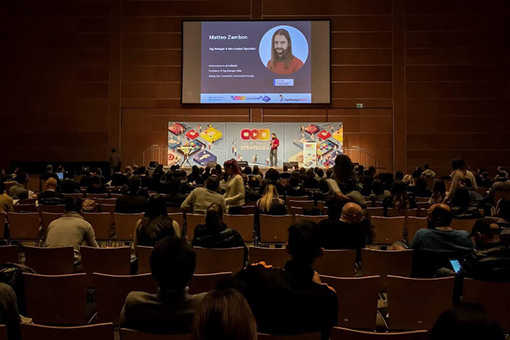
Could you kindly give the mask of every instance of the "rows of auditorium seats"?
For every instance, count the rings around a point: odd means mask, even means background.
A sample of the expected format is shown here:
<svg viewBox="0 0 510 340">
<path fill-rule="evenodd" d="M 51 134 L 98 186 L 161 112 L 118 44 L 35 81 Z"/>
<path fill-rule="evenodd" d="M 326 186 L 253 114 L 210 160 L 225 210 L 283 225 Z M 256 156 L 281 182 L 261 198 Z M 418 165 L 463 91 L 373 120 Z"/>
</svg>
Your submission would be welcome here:
<svg viewBox="0 0 510 340">
<path fill-rule="evenodd" d="M 369 330 L 375 329 L 378 310 L 378 298 L 383 291 L 387 302 L 388 329 L 396 331 L 430 329 L 440 312 L 451 306 L 454 278 L 424 279 L 410 278 L 412 250 L 400 251 L 387 251 L 364 249 L 362 253 L 362 276 L 355 277 L 355 253 L 349 250 L 327 251 L 324 257 L 316 262 L 315 269 L 321 276 L 321 280 L 334 288 L 337 292 L 339 300 L 339 313 L 338 326 Z M 27 314 L 35 323 L 49 325 L 80 325 L 92 322 L 112 322 L 116 324 L 126 296 L 132 290 L 156 292 L 156 283 L 149 274 L 127 275 L 129 271 L 129 248 L 98 249 L 83 247 L 83 273 L 57 275 L 23 274 Z M 197 255 L 197 270 L 190 284 L 190 292 L 194 293 L 211 290 L 220 280 L 226 279 L 243 266 L 243 248 L 217 249 L 195 248 Z M 463 301 L 479 302 L 496 315 L 505 331 L 510 331 L 510 284 L 478 281 L 465 278 Z M 262 261 L 279 266 L 289 258 L 284 249 L 250 247 L 250 262 Z M 97 307 L 91 310 L 87 300 L 87 290 L 90 286 L 95 288 L 95 300 Z M 39 248 L 39 261 L 53 261 L 56 257 L 43 258 L 47 249 Z M 88 252 L 96 252 L 95 262 L 91 264 Z M 30 249 L 27 253 L 27 264 L 31 260 Z M 124 252 L 123 262 L 116 256 Z M 147 261 L 147 253 L 138 260 Z M 3 246 L 0 250 L 10 249 L 14 246 Z M 72 264 L 72 251 L 67 262 Z M 150 253 L 150 248 L 146 247 L 146 251 Z M 104 255 L 105 250 L 111 253 Z"/>
</svg>

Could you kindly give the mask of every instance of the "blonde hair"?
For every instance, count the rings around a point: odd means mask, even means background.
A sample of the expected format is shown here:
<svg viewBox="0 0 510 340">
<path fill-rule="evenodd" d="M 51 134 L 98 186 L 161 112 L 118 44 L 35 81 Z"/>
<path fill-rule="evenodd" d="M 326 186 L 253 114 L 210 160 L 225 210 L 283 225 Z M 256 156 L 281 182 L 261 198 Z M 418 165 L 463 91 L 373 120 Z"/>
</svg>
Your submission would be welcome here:
<svg viewBox="0 0 510 340">
<path fill-rule="evenodd" d="M 264 194 L 262 198 L 257 202 L 257 207 L 264 212 L 269 212 L 271 208 L 273 200 L 275 199 L 280 200 L 278 194 L 277 190 L 275 185 L 271 184 L 267 184 L 264 190 Z"/>
</svg>

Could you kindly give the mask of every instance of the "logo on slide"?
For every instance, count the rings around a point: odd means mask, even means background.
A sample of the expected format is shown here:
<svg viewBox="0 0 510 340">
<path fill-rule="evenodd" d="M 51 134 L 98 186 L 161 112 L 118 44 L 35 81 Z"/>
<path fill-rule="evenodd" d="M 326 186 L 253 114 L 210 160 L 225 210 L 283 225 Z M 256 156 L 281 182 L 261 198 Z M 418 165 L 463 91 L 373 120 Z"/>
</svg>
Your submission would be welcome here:
<svg viewBox="0 0 510 340">
<path fill-rule="evenodd" d="M 251 129 L 253 130 L 247 129 L 243 129 L 241 132 L 241 139 L 246 140 L 251 140 L 249 139 L 256 140 L 269 140 L 270 136 L 270 130 L 268 129 Z"/>
<path fill-rule="evenodd" d="M 267 96 L 262 97 L 262 101 L 266 102 L 266 103 L 270 101 L 272 99 L 270 97 L 266 95 Z"/>
<path fill-rule="evenodd" d="M 246 101 L 246 96 L 231 96 L 232 100 L 237 101 Z"/>
</svg>

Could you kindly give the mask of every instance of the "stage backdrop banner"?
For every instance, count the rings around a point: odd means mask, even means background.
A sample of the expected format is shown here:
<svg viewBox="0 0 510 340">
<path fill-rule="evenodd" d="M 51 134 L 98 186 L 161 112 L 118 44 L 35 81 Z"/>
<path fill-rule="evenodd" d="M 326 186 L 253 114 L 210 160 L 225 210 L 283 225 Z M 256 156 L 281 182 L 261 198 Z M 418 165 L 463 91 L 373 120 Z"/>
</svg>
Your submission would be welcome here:
<svg viewBox="0 0 510 340">
<path fill-rule="evenodd" d="M 303 155 L 304 143 L 311 142 L 316 144 L 316 155 L 308 147 L 309 159 L 315 158 L 317 166 L 323 166 L 327 167 L 334 164 L 334 160 L 337 155 L 342 154 L 343 136 L 343 126 L 342 122 L 314 123 L 234 123 L 227 122 L 219 123 L 197 122 L 168 122 L 168 165 L 177 164 L 206 166 L 208 162 L 215 162 L 222 164 L 227 160 L 234 158 L 238 161 L 247 161 L 249 165 L 269 166 L 269 158 L 271 134 L 275 133 L 280 142 L 277 154 L 279 168 L 286 162 L 298 162 L 300 166 L 310 167 L 314 166 L 313 162 L 304 162 Z"/>
</svg>

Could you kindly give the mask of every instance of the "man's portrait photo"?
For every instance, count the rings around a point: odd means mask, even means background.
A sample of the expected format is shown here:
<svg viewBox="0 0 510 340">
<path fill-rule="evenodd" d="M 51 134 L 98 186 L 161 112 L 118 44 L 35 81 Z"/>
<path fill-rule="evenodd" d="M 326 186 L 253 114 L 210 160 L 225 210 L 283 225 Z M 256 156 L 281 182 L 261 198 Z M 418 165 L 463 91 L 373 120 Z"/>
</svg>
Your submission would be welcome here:
<svg viewBox="0 0 510 340">
<path fill-rule="evenodd" d="M 301 59 L 293 53 L 293 49 L 295 46 L 295 41 L 293 45 L 293 38 L 289 32 L 289 30 L 280 26 L 272 35 L 270 46 L 270 57 L 266 64 L 267 69 L 276 74 L 285 75 L 294 73 L 300 70 L 304 64 L 308 52 L 308 48 L 306 40 L 298 30 L 294 29 L 294 40 L 296 40 L 296 35 L 300 33 L 299 45 L 301 45 L 300 51 L 305 53 L 305 58 Z M 269 47 L 267 45 L 263 47 Z"/>
</svg>

